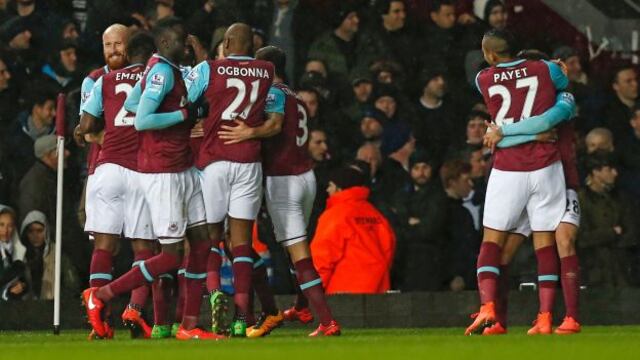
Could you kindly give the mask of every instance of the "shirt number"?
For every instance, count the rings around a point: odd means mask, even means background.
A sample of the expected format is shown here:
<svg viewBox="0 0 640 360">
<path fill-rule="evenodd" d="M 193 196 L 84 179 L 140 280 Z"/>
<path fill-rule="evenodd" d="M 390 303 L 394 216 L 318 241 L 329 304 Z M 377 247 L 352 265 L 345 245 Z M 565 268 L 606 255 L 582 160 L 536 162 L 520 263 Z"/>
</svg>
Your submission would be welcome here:
<svg viewBox="0 0 640 360">
<path fill-rule="evenodd" d="M 298 103 L 297 106 L 299 123 L 297 127 L 303 130 L 302 136 L 296 136 L 296 143 L 299 148 L 305 145 L 308 139 L 308 131 L 307 122 L 308 118 L 307 113 L 303 105 Z"/>
<path fill-rule="evenodd" d="M 511 104 L 511 95 L 507 87 L 500 85 L 494 85 L 488 88 L 489 97 L 500 96 L 502 99 L 502 103 L 494 122 L 499 126 L 512 123 L 514 122 L 514 118 L 506 116 L 509 111 Z M 516 88 L 528 88 L 520 119 L 530 117 L 532 110 L 538 87 L 538 78 L 535 76 L 518 79 L 516 82 Z"/>
<path fill-rule="evenodd" d="M 135 116 L 126 111 L 124 107 L 124 102 L 122 106 L 116 115 L 114 121 L 114 125 L 118 127 L 125 126 L 133 126 L 134 122 Z M 125 94 L 125 97 L 128 97 L 131 92 L 133 88 L 130 84 L 124 83 L 120 83 L 115 86 L 115 91 L 116 95 L 123 93 Z"/>
<path fill-rule="evenodd" d="M 251 84 L 251 86 L 248 103 L 240 113 L 239 108 L 245 101 L 247 91 L 245 82 L 237 78 L 228 78 L 226 84 L 226 89 L 233 88 L 237 89 L 237 93 L 236 96 L 229 106 L 223 111 L 221 118 L 223 120 L 233 120 L 239 117 L 243 119 L 246 119 L 253 105 L 257 101 L 260 80 L 254 80 Z"/>
</svg>

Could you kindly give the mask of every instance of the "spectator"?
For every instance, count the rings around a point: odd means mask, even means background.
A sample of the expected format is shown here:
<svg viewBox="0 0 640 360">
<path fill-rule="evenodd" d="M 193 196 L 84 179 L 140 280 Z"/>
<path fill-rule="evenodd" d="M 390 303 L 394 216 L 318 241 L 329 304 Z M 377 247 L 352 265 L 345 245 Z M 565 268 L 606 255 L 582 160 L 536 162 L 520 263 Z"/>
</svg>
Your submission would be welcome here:
<svg viewBox="0 0 640 360">
<path fill-rule="evenodd" d="M 11 73 L 5 60 L 5 56 L 0 52 L 0 133 L 6 134 L 11 121 L 14 119 L 17 113 L 18 106 L 15 105 L 19 95 L 16 88 L 11 80 Z"/>
<path fill-rule="evenodd" d="M 7 44 L 3 50 L 5 54 L 4 61 L 14 78 L 14 82 L 21 88 L 27 81 L 29 75 L 36 73 L 39 63 L 39 57 L 32 45 L 32 31 L 28 26 L 26 20 L 21 17 L 16 16 L 4 22 L 0 27 L 0 44 Z"/>
<path fill-rule="evenodd" d="M 467 116 L 466 133 L 466 137 L 465 144 L 470 145 L 483 145 L 483 138 L 487 128 L 486 123 L 491 121 L 490 115 L 485 112 L 479 111 L 473 111 Z"/>
<path fill-rule="evenodd" d="M 640 107 L 636 106 L 630 121 L 633 132 L 626 137 L 619 139 L 618 143 L 620 167 L 620 175 L 618 182 L 621 189 L 634 196 L 636 201 L 640 204 L 640 115 Z"/>
<path fill-rule="evenodd" d="M 375 61 L 384 60 L 392 60 L 402 65 L 404 73 L 411 74 L 416 71 L 418 54 L 413 37 L 406 25 L 406 8 L 404 0 L 381 0 L 376 2 L 376 8 L 378 19 L 370 28 L 362 31 L 362 35 L 358 43 L 358 66 L 365 68 L 369 68 Z"/>
<path fill-rule="evenodd" d="M 630 66 L 625 66 L 615 70 L 611 85 L 615 96 L 608 102 L 608 106 L 605 109 L 605 117 L 604 126 L 611 130 L 615 138 L 623 138 L 628 135 L 631 130 L 628 122 L 632 115 L 632 110 L 637 103 L 638 95 L 638 87 L 637 74 L 635 68 Z"/>
<path fill-rule="evenodd" d="M 366 294 L 383 293 L 390 289 L 390 271 L 395 249 L 395 235 L 387 220 L 367 200 L 370 191 L 366 186 L 366 175 L 355 167 L 345 166 L 334 170 L 331 174 L 328 188 L 329 198 L 327 202 L 327 208 L 320 217 L 317 230 L 311 244 L 311 251 L 314 264 L 321 278 L 327 294 L 346 293 Z"/>
<path fill-rule="evenodd" d="M 418 100 L 416 115 L 413 119 L 412 126 L 417 142 L 418 146 L 425 148 L 427 152 L 433 155 L 434 159 L 439 163 L 444 156 L 444 153 L 451 144 L 454 134 L 461 134 L 462 132 L 454 133 L 454 130 L 461 127 L 454 126 L 453 108 L 445 97 L 447 89 L 447 83 L 442 73 L 438 71 L 427 71 L 422 74 L 420 81 L 423 87 L 421 96 Z"/>
<path fill-rule="evenodd" d="M 351 75 L 351 79 L 352 99 L 351 103 L 343 107 L 342 110 L 343 115 L 346 116 L 348 123 L 356 125 L 360 122 L 363 112 L 368 106 L 373 89 L 373 83 L 370 74 L 366 71 L 356 71 Z"/>
<path fill-rule="evenodd" d="M 397 230 L 398 240 L 396 254 L 392 273 L 395 287 L 405 291 L 431 291 L 440 290 L 442 286 L 442 265 L 445 214 L 442 210 L 446 204 L 445 197 L 438 179 L 433 180 L 433 164 L 424 151 L 418 150 L 411 156 L 410 165 L 411 186 L 400 190 L 394 197 L 394 205 L 397 215 L 398 223 Z"/>
<path fill-rule="evenodd" d="M 356 56 L 356 47 L 357 41 L 356 37 L 359 27 L 359 18 L 355 7 L 347 2 L 342 2 L 336 14 L 332 18 L 333 24 L 333 29 L 321 35 L 314 41 L 309 50 L 308 58 L 322 60 L 327 67 L 332 78 L 340 79 L 345 82 L 349 73 L 355 64 Z M 349 88 L 347 83 L 341 83 L 337 86 Z"/>
<path fill-rule="evenodd" d="M 55 101 L 55 96 L 51 93 L 41 90 L 34 90 L 30 97 L 30 110 L 19 113 L 13 123 L 6 139 L 7 147 L 10 151 L 8 153 L 8 161 L 12 165 L 16 179 L 21 179 L 27 171 L 36 160 L 33 153 L 34 143 L 39 137 L 54 133 Z"/>
<path fill-rule="evenodd" d="M 1 146 L 0 148 L 0 204 L 6 204 L 13 205 L 13 201 L 15 198 L 15 193 L 11 190 L 13 190 L 13 173 L 11 169 L 6 160 L 5 152 Z"/>
<path fill-rule="evenodd" d="M 422 53 L 421 66 L 425 69 L 431 70 L 436 69 L 445 69 L 447 73 L 456 74 L 450 70 L 462 68 L 462 58 L 459 47 L 456 41 L 455 27 L 456 23 L 455 7 L 451 0 L 433 0 L 430 12 L 431 23 L 429 23 L 423 33 L 430 35 L 423 37 L 423 48 Z"/>
<path fill-rule="evenodd" d="M 482 215 L 481 210 L 484 203 L 489 169 L 482 146 L 476 145 L 468 145 L 459 153 L 461 160 L 470 165 L 470 174 L 473 184 L 473 189 L 467 197 L 463 198 L 463 204 L 469 211 L 473 217 L 475 229 L 480 231 Z"/>
<path fill-rule="evenodd" d="M 476 269 L 475 262 L 480 248 L 481 236 L 480 232 L 476 229 L 472 215 L 463 204 L 463 199 L 467 198 L 473 189 L 473 183 L 471 179 L 471 166 L 459 159 L 445 161 L 440 171 L 441 181 L 447 196 L 445 228 L 446 259 L 444 263 L 446 269 L 445 280 L 448 284 L 448 288 L 453 291 L 458 291 L 475 288 L 476 278 Z"/>
<path fill-rule="evenodd" d="M 55 135 L 46 135 L 37 139 L 34 144 L 33 149 L 35 156 L 38 160 L 34 163 L 20 182 L 18 204 L 20 212 L 24 216 L 33 210 L 38 210 L 44 213 L 48 219 L 55 219 L 56 211 L 56 188 L 57 176 L 56 176 L 58 157 L 57 148 L 57 139 Z M 67 149 L 64 154 L 66 159 L 70 154 Z"/>
<path fill-rule="evenodd" d="M 324 210 L 326 203 L 327 196 L 326 191 L 322 191 L 328 186 L 329 180 L 328 181 L 329 173 L 333 167 L 333 162 L 329 150 L 327 135 L 323 129 L 311 127 L 309 131 L 309 152 L 314 164 L 314 173 L 318 190 L 315 197 L 312 211 L 310 216 L 308 228 L 308 238 L 312 239 L 316 228 L 318 219 L 320 215 Z"/>
<path fill-rule="evenodd" d="M 10 208 L 0 204 L 0 296 L 2 300 L 17 299 L 21 298 L 27 291 L 27 285 L 24 279 L 24 265 L 26 249 L 20 242 L 16 229 L 16 213 Z"/>
<path fill-rule="evenodd" d="M 403 88 L 405 79 L 403 73 L 401 65 L 395 62 L 390 60 L 380 60 L 375 62 L 371 65 L 369 69 L 374 78 L 377 83 L 382 84 L 390 85 L 394 87 L 399 89 Z"/>
<path fill-rule="evenodd" d="M 611 155 L 605 152 L 596 152 L 588 156 L 586 160 L 586 167 L 588 174 L 586 180 L 586 187 L 579 190 L 579 197 L 581 209 L 581 225 L 579 229 L 577 244 L 583 272 L 583 282 L 589 286 L 600 287 L 624 287 L 629 285 L 629 273 L 631 256 L 638 244 L 638 227 L 636 219 L 637 210 L 628 198 L 615 189 L 615 182 L 618 174 L 616 166 L 612 162 Z"/>
<path fill-rule="evenodd" d="M 308 124 L 315 126 L 325 125 L 321 116 L 320 108 L 321 104 L 320 97 L 318 93 L 315 89 L 311 88 L 303 88 L 295 92 L 307 107 Z"/>
<path fill-rule="evenodd" d="M 16 0 L 9 8 L 9 14 L 19 16 L 25 25 L 30 31 L 33 37 L 35 48 L 44 49 L 48 40 L 49 35 L 45 20 L 47 16 L 41 3 L 40 4 L 36 1 L 32 0 Z"/>
<path fill-rule="evenodd" d="M 380 147 L 382 143 L 382 139 L 386 117 L 379 110 L 373 109 L 368 109 L 364 111 L 360 124 L 360 135 L 364 142 L 371 143 L 379 147 Z"/>
<path fill-rule="evenodd" d="M 55 244 L 50 237 L 49 225 L 46 216 L 41 212 L 37 210 L 33 210 L 27 214 L 22 223 L 20 232 L 22 242 L 26 247 L 26 274 L 27 286 L 30 290 L 28 298 L 47 300 L 52 300 L 54 296 L 55 262 Z M 75 295 L 79 292 L 80 285 L 77 273 L 68 257 L 63 254 L 61 261 L 62 289 L 64 293 Z"/>
<path fill-rule="evenodd" d="M 50 61 L 42 67 L 42 73 L 47 80 L 53 84 L 58 91 L 66 91 L 79 86 L 79 77 L 77 71 L 78 65 L 77 50 L 77 46 L 75 42 L 70 40 L 63 40 L 57 48 L 49 55 Z"/>
<path fill-rule="evenodd" d="M 614 138 L 612 132 L 606 128 L 595 128 L 588 133 L 585 139 L 585 142 L 587 154 L 591 154 L 597 151 L 604 151 L 610 153 L 614 152 Z"/>
</svg>

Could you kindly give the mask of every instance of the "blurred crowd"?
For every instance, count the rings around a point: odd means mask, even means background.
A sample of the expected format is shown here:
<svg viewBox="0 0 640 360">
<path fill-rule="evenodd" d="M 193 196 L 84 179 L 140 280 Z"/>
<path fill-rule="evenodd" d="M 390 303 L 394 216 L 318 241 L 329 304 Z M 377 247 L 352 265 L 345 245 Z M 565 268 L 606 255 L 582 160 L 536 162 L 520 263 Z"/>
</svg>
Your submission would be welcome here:
<svg viewBox="0 0 640 360">
<path fill-rule="evenodd" d="M 310 150 L 319 187 L 309 231 L 312 239 L 318 218 L 325 208 L 329 173 L 339 165 L 357 160 L 368 164 L 370 201 L 390 222 L 397 239 L 391 270 L 391 288 L 403 291 L 474 289 L 476 260 L 482 235 L 482 209 L 491 153 L 481 144 L 490 116 L 473 83 L 476 73 L 486 65 L 479 47 L 483 32 L 490 29 L 511 29 L 513 9 L 499 0 L 369 0 L 365 1 L 287 0 L 101 0 L 70 1 L 0 0 L 0 211 L 1 289 L 3 298 L 52 298 L 52 225 L 58 215 L 63 220 L 64 288 L 75 292 L 86 279 L 92 245 L 83 231 L 82 195 L 86 176 L 86 151 L 70 141 L 64 154 L 57 154 L 54 119 L 57 93 L 67 93 L 66 131 L 69 136 L 78 121 L 79 87 L 86 74 L 104 64 L 101 35 L 108 25 L 119 22 L 133 29 L 151 29 L 158 20 L 171 15 L 185 19 L 190 34 L 196 35 L 214 59 L 226 27 L 239 20 L 254 27 L 255 49 L 271 43 L 287 52 L 287 81 L 309 108 Z M 530 41 L 513 29 L 522 49 L 534 47 L 567 64 L 570 91 L 575 95 L 579 110 L 575 120 L 576 155 L 583 186 L 579 191 L 582 220 L 577 245 L 582 267 L 582 283 L 588 287 L 640 286 L 640 226 L 635 218 L 640 196 L 640 113 L 636 66 L 617 63 L 606 77 L 590 75 L 588 59 L 571 44 L 558 43 L 551 35 L 544 41 Z M 275 242 L 266 211 L 259 220 L 257 235 L 271 252 L 276 292 L 292 292 L 285 254 Z M 512 273 L 512 285 L 536 281 L 534 250 L 525 246 L 517 256 Z M 66 158 L 64 214 L 56 214 L 56 163 L 60 155 Z M 127 246 L 121 247 L 120 270 L 131 266 Z M 194 66 L 192 57 L 183 66 Z"/>
</svg>

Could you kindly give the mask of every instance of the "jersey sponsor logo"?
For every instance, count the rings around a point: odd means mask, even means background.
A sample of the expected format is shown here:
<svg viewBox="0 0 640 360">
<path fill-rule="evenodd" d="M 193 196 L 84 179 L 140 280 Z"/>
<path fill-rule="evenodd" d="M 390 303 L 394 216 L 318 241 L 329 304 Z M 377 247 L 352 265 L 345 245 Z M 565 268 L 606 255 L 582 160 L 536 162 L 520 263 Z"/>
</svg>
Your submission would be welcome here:
<svg viewBox="0 0 640 360">
<path fill-rule="evenodd" d="M 266 100 L 267 104 L 271 104 L 276 101 L 275 97 L 275 94 L 271 93 L 270 92 L 267 96 Z"/>
<path fill-rule="evenodd" d="M 85 103 L 88 99 L 90 95 L 91 92 L 81 92 L 81 103 Z"/>
<path fill-rule="evenodd" d="M 197 71 L 193 71 L 193 70 L 189 72 L 186 78 L 186 80 L 193 82 L 194 81 L 199 77 L 199 75 Z"/>
<path fill-rule="evenodd" d="M 161 87 L 163 84 L 164 86 L 165 77 L 161 74 L 156 73 L 156 74 L 153 75 L 151 79 L 151 85 Z"/>
<path fill-rule="evenodd" d="M 561 95 L 561 100 L 566 102 L 570 104 L 574 104 L 575 103 L 575 99 L 573 95 L 570 93 L 566 92 L 562 92 Z"/>
<path fill-rule="evenodd" d="M 220 75 L 234 76 L 251 77 L 256 77 L 265 79 L 269 79 L 270 77 L 267 69 L 257 68 L 242 68 L 230 66 L 221 66 L 217 68 L 217 73 Z"/>
</svg>

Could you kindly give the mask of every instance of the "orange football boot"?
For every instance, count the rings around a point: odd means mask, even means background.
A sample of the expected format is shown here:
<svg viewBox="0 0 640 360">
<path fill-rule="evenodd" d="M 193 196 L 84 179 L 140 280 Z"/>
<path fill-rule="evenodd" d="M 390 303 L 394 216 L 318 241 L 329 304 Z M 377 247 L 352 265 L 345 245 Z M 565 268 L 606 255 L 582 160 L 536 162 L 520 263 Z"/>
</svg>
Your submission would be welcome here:
<svg viewBox="0 0 640 360">
<path fill-rule="evenodd" d="M 496 322 L 495 306 L 494 302 L 489 302 L 480 306 L 480 311 L 472 316 L 475 320 L 465 331 L 465 335 L 478 334 L 482 334 L 485 328 L 490 327 Z"/>
<path fill-rule="evenodd" d="M 489 327 L 486 327 L 483 331 L 482 335 L 488 336 L 493 335 L 503 335 L 507 334 L 507 329 L 503 327 L 500 323 L 496 322 L 495 324 Z"/>
<path fill-rule="evenodd" d="M 102 314 L 101 313 L 104 308 L 104 304 L 96 295 L 97 287 L 92 287 L 87 289 L 82 292 L 82 301 L 86 311 L 87 315 L 88 322 L 92 327 L 95 336 L 102 338 L 106 338 L 108 334 L 105 328 L 105 323 L 102 318 Z"/>
<path fill-rule="evenodd" d="M 313 321 L 314 317 L 309 308 L 303 308 L 298 311 L 295 307 L 291 307 L 283 312 L 284 318 L 288 322 L 298 321 L 303 324 L 307 324 Z"/>
<path fill-rule="evenodd" d="M 227 337 L 223 335 L 215 334 L 217 333 L 208 332 L 199 328 L 195 328 L 190 330 L 187 330 L 180 326 L 176 334 L 176 339 L 181 340 L 217 340 L 226 339 Z"/>
<path fill-rule="evenodd" d="M 332 320 L 329 324 L 325 326 L 321 324 L 319 324 L 318 328 L 314 331 L 308 335 L 309 337 L 330 336 L 337 336 L 341 335 L 341 328 L 339 324 L 334 320 Z"/>
<path fill-rule="evenodd" d="M 552 316 L 550 312 L 544 312 L 538 314 L 537 319 L 533 322 L 534 326 L 526 332 L 529 335 L 547 335 L 552 334 Z"/>
<path fill-rule="evenodd" d="M 562 324 L 558 327 L 556 328 L 555 333 L 556 334 L 564 335 L 580 333 L 581 331 L 581 325 L 572 317 L 566 316 L 563 320 Z"/>
<path fill-rule="evenodd" d="M 152 329 L 141 316 L 141 312 L 133 308 L 128 306 L 121 316 L 124 326 L 130 329 L 131 338 L 139 338 L 141 337 L 147 339 L 151 337 Z"/>
</svg>

